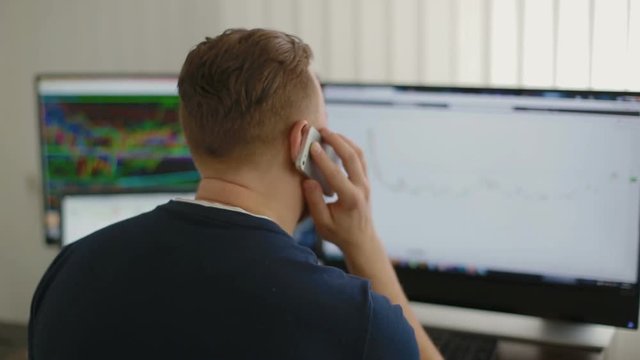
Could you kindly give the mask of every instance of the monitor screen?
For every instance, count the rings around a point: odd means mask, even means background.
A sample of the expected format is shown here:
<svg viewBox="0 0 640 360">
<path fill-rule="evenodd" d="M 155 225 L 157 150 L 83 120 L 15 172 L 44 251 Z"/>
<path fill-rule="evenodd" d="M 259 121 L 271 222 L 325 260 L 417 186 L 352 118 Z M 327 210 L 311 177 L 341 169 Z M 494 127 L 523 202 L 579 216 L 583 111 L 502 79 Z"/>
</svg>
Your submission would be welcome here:
<svg viewBox="0 0 640 360">
<path fill-rule="evenodd" d="M 40 76 L 36 83 L 39 106 L 39 120 L 45 212 L 45 233 L 48 242 L 55 243 L 70 238 L 63 234 L 61 204 L 63 197 L 70 195 L 118 193 L 174 192 L 193 192 L 199 178 L 180 128 L 178 113 L 177 79 L 170 76 Z"/>
<path fill-rule="evenodd" d="M 375 224 L 409 297 L 413 300 L 636 328 L 638 317 L 638 264 L 640 256 L 640 95 L 624 93 L 458 89 L 378 86 L 324 85 L 330 127 L 354 139 L 366 153 L 372 196 L 372 208 Z M 324 242 L 323 251 L 328 262 L 340 264 L 341 254 L 335 246 Z"/>
<path fill-rule="evenodd" d="M 63 197 L 61 202 L 62 220 L 62 246 L 67 245 L 104 227 L 152 210 L 156 207 L 176 198 L 182 198 L 193 199 L 194 193 L 130 193 L 128 194 L 104 194 L 82 195 L 67 195 Z"/>
</svg>

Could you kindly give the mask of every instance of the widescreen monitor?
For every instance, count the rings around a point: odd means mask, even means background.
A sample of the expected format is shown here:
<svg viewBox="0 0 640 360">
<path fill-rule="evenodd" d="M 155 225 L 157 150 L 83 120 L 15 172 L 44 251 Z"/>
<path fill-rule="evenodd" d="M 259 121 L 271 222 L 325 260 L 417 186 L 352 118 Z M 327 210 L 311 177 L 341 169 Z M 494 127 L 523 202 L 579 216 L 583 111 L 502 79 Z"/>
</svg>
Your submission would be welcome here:
<svg viewBox="0 0 640 360">
<path fill-rule="evenodd" d="M 165 193 L 194 192 L 199 176 L 192 162 L 178 119 L 178 97 L 176 76 L 96 76 L 48 75 L 37 77 L 36 88 L 38 101 L 44 201 L 44 228 L 47 241 L 51 243 L 59 243 L 63 238 L 72 241 L 63 232 L 64 216 L 62 206 L 64 197 L 94 194 Z"/>
<path fill-rule="evenodd" d="M 330 128 L 355 140 L 365 152 L 368 164 L 374 222 L 410 299 L 416 301 L 537 316 L 546 318 L 638 328 L 638 278 L 640 210 L 640 94 L 596 92 L 409 87 L 325 84 L 324 91 Z M 336 247 L 324 242 L 323 251 L 328 264 L 341 265 L 342 255 Z"/>
</svg>

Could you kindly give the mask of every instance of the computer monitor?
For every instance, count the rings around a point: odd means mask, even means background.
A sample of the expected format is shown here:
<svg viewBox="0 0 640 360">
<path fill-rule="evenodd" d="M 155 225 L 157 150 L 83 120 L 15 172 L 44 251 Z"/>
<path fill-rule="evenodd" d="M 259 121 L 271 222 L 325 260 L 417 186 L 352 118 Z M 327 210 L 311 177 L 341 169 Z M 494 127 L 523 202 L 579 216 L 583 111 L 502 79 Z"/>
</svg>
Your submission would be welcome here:
<svg viewBox="0 0 640 360">
<path fill-rule="evenodd" d="M 152 210 L 156 207 L 176 198 L 193 199 L 194 193 L 126 193 L 122 194 L 102 194 L 64 195 L 61 202 L 62 222 L 62 245 L 66 246 L 98 230 L 107 226 Z"/>
<path fill-rule="evenodd" d="M 194 192 L 199 176 L 192 162 L 178 119 L 177 77 L 173 76 L 151 76 L 46 75 L 37 77 L 36 86 L 38 101 L 44 201 L 44 222 L 46 239 L 50 243 L 69 242 L 73 236 L 63 233 L 73 228 L 63 228 L 62 223 L 70 224 L 61 212 L 63 198 L 68 197 L 67 205 L 73 207 L 80 195 L 98 194 L 149 193 L 177 193 Z"/>
<path fill-rule="evenodd" d="M 409 298 L 414 301 L 527 315 L 573 322 L 601 324 L 634 329 L 638 327 L 640 214 L 640 94 L 578 91 L 513 90 L 325 84 L 324 91 L 330 128 L 346 135 L 360 144 L 367 157 L 374 222 Z M 335 246 L 324 241 L 323 250 L 327 264 L 341 266 L 342 255 Z"/>
</svg>

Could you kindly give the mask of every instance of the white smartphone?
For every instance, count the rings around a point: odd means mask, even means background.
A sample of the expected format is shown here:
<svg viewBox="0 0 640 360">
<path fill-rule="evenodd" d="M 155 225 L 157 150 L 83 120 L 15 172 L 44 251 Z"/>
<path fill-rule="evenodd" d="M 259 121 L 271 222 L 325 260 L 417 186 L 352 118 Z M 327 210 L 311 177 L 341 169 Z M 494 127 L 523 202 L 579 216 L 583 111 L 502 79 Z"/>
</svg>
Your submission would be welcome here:
<svg viewBox="0 0 640 360">
<path fill-rule="evenodd" d="M 326 196 L 332 196 L 334 191 L 320 171 L 310 155 L 310 150 L 311 146 L 314 142 L 318 142 L 323 148 L 331 160 L 336 164 L 340 164 L 339 158 L 332 147 L 327 144 L 323 144 L 321 135 L 318 130 L 311 126 L 309 126 L 304 139 L 299 153 L 296 159 L 295 164 L 297 169 L 308 177 L 313 179 L 319 182 Z"/>
</svg>

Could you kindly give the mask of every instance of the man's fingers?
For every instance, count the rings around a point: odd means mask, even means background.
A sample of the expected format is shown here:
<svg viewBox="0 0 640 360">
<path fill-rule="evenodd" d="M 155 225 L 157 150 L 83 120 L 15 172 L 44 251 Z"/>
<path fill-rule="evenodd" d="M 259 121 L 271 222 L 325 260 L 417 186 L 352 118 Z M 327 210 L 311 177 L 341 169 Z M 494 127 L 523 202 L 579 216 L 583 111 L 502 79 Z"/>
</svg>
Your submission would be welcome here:
<svg viewBox="0 0 640 360">
<path fill-rule="evenodd" d="M 339 166 L 332 161 L 318 143 L 314 143 L 311 148 L 311 154 L 312 158 L 326 180 L 338 195 L 341 199 L 349 201 L 352 199 L 355 187 L 343 173 Z"/>
<path fill-rule="evenodd" d="M 356 185 L 361 186 L 366 183 L 366 178 L 359 156 L 354 148 L 344 141 L 340 135 L 331 132 L 327 128 L 320 130 L 324 141 L 332 147 L 340 158 L 349 177 Z"/>
<path fill-rule="evenodd" d="M 303 181 L 303 190 L 309 211 L 316 225 L 326 227 L 331 224 L 331 216 L 327 205 L 324 200 L 322 189 L 319 183 L 314 180 L 308 179 Z"/>
<path fill-rule="evenodd" d="M 357 144 L 347 137 L 341 134 L 338 134 L 341 138 L 351 146 L 356 152 L 360 160 L 363 169 L 363 173 L 367 176 L 368 172 L 366 160 L 364 153 L 364 152 Z"/>
</svg>

